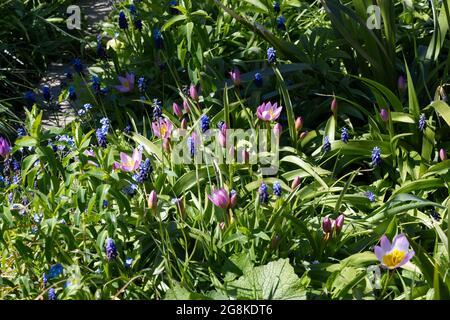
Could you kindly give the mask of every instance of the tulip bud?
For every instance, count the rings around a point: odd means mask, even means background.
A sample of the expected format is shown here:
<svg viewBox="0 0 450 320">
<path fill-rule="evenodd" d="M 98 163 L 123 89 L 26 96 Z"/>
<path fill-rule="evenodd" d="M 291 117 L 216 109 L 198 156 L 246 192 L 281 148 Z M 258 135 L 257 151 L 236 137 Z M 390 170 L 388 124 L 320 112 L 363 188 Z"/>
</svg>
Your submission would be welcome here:
<svg viewBox="0 0 450 320">
<path fill-rule="evenodd" d="M 231 146 L 228 151 L 228 153 L 231 160 L 232 158 L 232 160 L 234 164 L 235 155 L 235 151 L 236 151 L 234 146 Z"/>
<path fill-rule="evenodd" d="M 226 146 L 226 136 L 221 130 L 219 133 L 219 138 L 218 136 L 219 142 L 219 144 L 220 146 L 225 148 Z"/>
<path fill-rule="evenodd" d="M 387 122 L 389 119 L 389 115 L 387 110 L 383 108 L 382 110 L 381 108 L 380 115 L 381 119 L 385 122 Z"/>
<path fill-rule="evenodd" d="M 245 149 L 243 149 L 241 155 L 242 153 L 242 157 L 243 163 L 248 163 L 249 161 L 249 152 Z"/>
<path fill-rule="evenodd" d="M 191 85 L 189 91 L 190 96 L 192 99 L 197 101 L 199 99 L 197 87 L 195 85 Z"/>
<path fill-rule="evenodd" d="M 345 215 L 341 214 L 337 217 L 335 226 L 336 228 L 336 232 L 340 232 L 342 229 L 344 222 L 344 216 Z"/>
<path fill-rule="evenodd" d="M 291 187 L 291 189 L 295 190 L 293 189 L 295 189 L 299 186 L 301 182 L 301 179 L 298 175 L 297 178 L 296 176 L 292 182 Z"/>
<path fill-rule="evenodd" d="M 302 140 L 307 136 L 309 132 L 307 131 L 305 131 L 301 133 L 300 136 L 300 140 Z"/>
<path fill-rule="evenodd" d="M 180 118 L 181 118 L 183 114 L 180 107 L 179 107 L 177 103 L 174 102 L 173 105 L 173 110 L 174 114 Z"/>
<path fill-rule="evenodd" d="M 406 82 L 405 78 L 401 75 L 400 75 L 397 82 L 398 88 L 399 91 L 402 92 L 406 89 Z"/>
<path fill-rule="evenodd" d="M 187 100 L 184 100 L 183 103 L 183 108 L 185 109 L 186 113 L 190 113 L 190 108 L 189 104 Z"/>
<path fill-rule="evenodd" d="M 223 221 L 219 223 L 219 227 L 221 231 L 224 231 L 226 226 L 225 221 L 224 223 Z"/>
<path fill-rule="evenodd" d="M 164 138 L 163 141 L 163 150 L 167 152 L 170 152 L 170 139 L 168 138 Z"/>
<path fill-rule="evenodd" d="M 236 68 L 229 73 L 231 78 L 233 81 L 235 86 L 240 86 L 241 82 L 240 75 L 240 70 Z"/>
<path fill-rule="evenodd" d="M 112 165 L 112 169 L 115 170 L 119 170 L 120 168 L 120 164 L 118 162 L 114 162 Z"/>
<path fill-rule="evenodd" d="M 182 127 L 180 128 L 186 130 L 187 128 L 187 120 L 184 118 L 183 118 L 180 125 Z"/>
<path fill-rule="evenodd" d="M 447 157 L 445 149 L 441 148 L 439 152 L 439 156 L 442 162 L 443 161 L 447 159 Z"/>
<path fill-rule="evenodd" d="M 331 233 L 333 230 L 333 224 L 334 220 L 333 222 L 328 216 L 324 218 L 322 222 L 322 228 L 324 233 Z"/>
<path fill-rule="evenodd" d="M 148 207 L 153 210 L 155 210 L 157 206 L 157 201 L 158 201 L 156 192 L 154 191 L 156 190 L 152 190 L 149 195 L 148 198 Z"/>
<path fill-rule="evenodd" d="M 273 129 L 273 131 L 276 137 L 279 138 L 281 136 L 282 132 L 282 128 L 281 124 L 277 123 L 276 123 Z"/>
<path fill-rule="evenodd" d="M 303 125 L 303 119 L 300 115 L 300 117 L 297 117 L 296 121 L 295 119 L 295 127 L 297 131 L 300 131 L 302 129 Z"/>
<path fill-rule="evenodd" d="M 331 111 L 334 113 L 332 114 L 336 114 L 338 105 L 336 98 L 333 98 L 332 102 L 331 103 Z"/>
<path fill-rule="evenodd" d="M 2 137 L 0 137 L 0 156 L 1 156 L 5 158 L 11 151 L 11 146 L 7 139 Z"/>
<path fill-rule="evenodd" d="M 230 206 L 233 207 L 237 204 L 237 192 L 234 190 L 233 189 L 230 193 Z"/>
</svg>

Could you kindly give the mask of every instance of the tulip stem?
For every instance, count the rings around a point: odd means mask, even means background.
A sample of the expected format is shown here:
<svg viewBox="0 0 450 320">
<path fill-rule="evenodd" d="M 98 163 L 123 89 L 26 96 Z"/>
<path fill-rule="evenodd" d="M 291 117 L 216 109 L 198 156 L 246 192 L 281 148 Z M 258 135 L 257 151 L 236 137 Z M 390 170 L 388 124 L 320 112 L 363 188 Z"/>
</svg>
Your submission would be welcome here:
<svg viewBox="0 0 450 320">
<path fill-rule="evenodd" d="M 382 292 L 380 296 L 381 299 L 384 295 L 387 289 L 388 285 L 392 278 L 394 274 L 394 270 L 389 270 L 389 276 L 388 276 L 383 288 Z"/>
</svg>

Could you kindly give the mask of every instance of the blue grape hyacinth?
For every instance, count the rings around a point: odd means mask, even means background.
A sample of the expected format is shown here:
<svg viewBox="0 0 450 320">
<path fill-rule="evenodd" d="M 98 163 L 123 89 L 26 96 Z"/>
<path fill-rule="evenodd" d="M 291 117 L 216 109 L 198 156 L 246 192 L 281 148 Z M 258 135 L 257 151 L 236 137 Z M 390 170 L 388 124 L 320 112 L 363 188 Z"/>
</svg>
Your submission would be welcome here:
<svg viewBox="0 0 450 320">
<path fill-rule="evenodd" d="M 276 13 L 279 13 L 281 9 L 280 4 L 277 0 L 275 3 L 274 1 L 273 8 Z"/>
<path fill-rule="evenodd" d="M 106 240 L 105 249 L 108 260 L 110 261 L 116 258 L 117 256 L 118 255 L 116 246 L 114 240 L 110 238 L 109 238 L 107 239 Z"/>
<path fill-rule="evenodd" d="M 124 29 L 128 29 L 128 24 L 126 16 L 124 12 L 122 10 L 119 14 L 119 26 L 120 28 L 126 30 Z"/>
<path fill-rule="evenodd" d="M 257 72 L 256 74 L 255 72 L 254 78 L 254 82 L 257 88 L 258 87 L 262 87 L 263 85 L 263 79 L 261 73 Z"/>
<path fill-rule="evenodd" d="M 346 129 L 345 127 L 341 129 L 341 141 L 345 142 L 343 143 L 348 143 L 349 140 L 349 136 L 347 128 Z"/>
<path fill-rule="evenodd" d="M 201 118 L 201 129 L 203 133 L 204 133 L 210 129 L 210 123 L 209 119 L 207 115 L 202 115 Z"/>
<path fill-rule="evenodd" d="M 331 149 L 331 144 L 330 144 L 328 136 L 325 136 L 322 148 L 322 151 L 325 153 L 329 152 Z"/>
<path fill-rule="evenodd" d="M 280 197 L 281 197 L 282 192 L 282 188 L 280 182 L 279 183 L 278 181 L 273 184 L 273 192 L 275 196 Z"/>
<path fill-rule="evenodd" d="M 423 131 L 425 129 L 426 125 L 426 117 L 424 113 L 423 112 L 420 116 L 419 121 L 419 126 L 418 126 L 420 131 Z"/>
<path fill-rule="evenodd" d="M 375 166 L 379 166 L 381 163 L 381 149 L 378 147 L 374 147 L 372 151 L 372 164 L 375 168 Z"/>
<path fill-rule="evenodd" d="M 269 197 L 267 185 L 265 183 L 261 183 L 259 190 L 259 196 L 260 202 L 264 204 L 268 203 Z"/>
<path fill-rule="evenodd" d="M 275 63 L 277 59 L 276 54 L 276 50 L 272 47 L 270 47 L 267 51 L 267 58 L 269 63 L 271 64 Z"/>
<path fill-rule="evenodd" d="M 57 300 L 57 297 L 56 292 L 54 288 L 50 288 L 48 292 L 48 300 Z"/>
</svg>

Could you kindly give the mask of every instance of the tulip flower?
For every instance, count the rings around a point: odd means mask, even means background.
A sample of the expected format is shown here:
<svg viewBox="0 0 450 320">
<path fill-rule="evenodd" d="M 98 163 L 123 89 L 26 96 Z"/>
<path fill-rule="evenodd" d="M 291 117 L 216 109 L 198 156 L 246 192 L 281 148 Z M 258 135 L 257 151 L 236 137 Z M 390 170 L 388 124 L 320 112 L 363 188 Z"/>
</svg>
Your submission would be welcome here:
<svg viewBox="0 0 450 320">
<path fill-rule="evenodd" d="M 218 138 L 220 146 L 225 147 L 226 147 L 226 141 L 227 139 L 226 134 L 228 127 L 226 123 L 223 123 L 219 130 L 219 134 Z"/>
<path fill-rule="evenodd" d="M 187 127 L 187 121 L 184 117 L 181 121 L 180 125 L 181 129 L 185 129 L 186 131 Z"/>
<path fill-rule="evenodd" d="M 303 118 L 301 117 L 297 117 L 297 119 L 295 121 L 295 127 L 297 131 L 300 131 L 302 129 L 303 125 Z"/>
<path fill-rule="evenodd" d="M 333 229 L 333 226 L 334 220 L 330 218 L 328 216 L 324 218 L 322 222 L 322 228 L 324 233 L 332 233 Z"/>
<path fill-rule="evenodd" d="M 240 75 L 240 70 L 236 68 L 229 72 L 230 76 L 233 81 L 235 86 L 240 86 L 241 82 Z"/>
<path fill-rule="evenodd" d="M 336 98 L 333 98 L 332 102 L 331 103 L 331 110 L 333 114 L 336 114 L 338 105 Z"/>
<path fill-rule="evenodd" d="M 291 190 L 292 188 L 293 190 L 297 188 L 300 184 L 301 182 L 301 178 L 298 176 L 296 176 L 292 182 L 291 186 Z"/>
<path fill-rule="evenodd" d="M 197 87 L 195 85 L 191 85 L 189 91 L 190 97 L 194 100 L 198 100 L 199 98 Z"/>
<path fill-rule="evenodd" d="M 142 159 L 142 152 L 135 148 L 131 157 L 128 155 L 122 152 L 120 154 L 121 163 L 120 164 L 120 168 L 122 171 L 129 172 L 134 171 L 138 169 L 141 163 Z"/>
<path fill-rule="evenodd" d="M 179 118 L 181 118 L 183 115 L 181 108 L 179 107 L 177 103 L 174 102 L 173 105 L 173 111 L 175 115 Z"/>
<path fill-rule="evenodd" d="M 154 135 L 159 138 L 163 138 L 165 139 L 170 138 L 172 130 L 173 125 L 172 124 L 168 119 L 164 118 L 159 118 L 158 120 L 152 123 L 152 127 Z"/>
<path fill-rule="evenodd" d="M 281 124 L 277 123 L 276 123 L 273 129 L 273 131 L 275 135 L 275 136 L 279 138 L 281 136 L 282 132 L 282 128 Z"/>
<path fill-rule="evenodd" d="M 223 188 L 217 190 L 213 190 L 212 194 L 208 196 L 209 200 L 215 205 L 220 208 L 225 209 L 231 208 L 232 207 L 232 203 L 236 203 L 237 199 L 237 193 L 232 191 L 231 198 L 229 193 Z M 233 200 L 231 199 L 234 198 Z"/>
<path fill-rule="evenodd" d="M 190 108 L 189 104 L 187 100 L 184 100 L 183 103 L 183 108 L 185 109 L 186 113 L 190 113 Z"/>
<path fill-rule="evenodd" d="M 264 103 L 257 108 L 256 114 L 260 120 L 265 121 L 274 121 L 278 119 L 282 110 L 282 106 L 278 107 L 277 103 L 272 104 L 271 102 L 267 102 L 269 103 Z"/>
<path fill-rule="evenodd" d="M 392 244 L 390 242 L 387 237 L 383 235 L 380 241 L 380 246 L 375 246 L 374 249 L 375 254 L 380 262 L 382 267 L 392 270 L 402 266 L 405 264 L 414 256 L 415 252 L 412 250 L 408 252 L 409 246 L 409 242 L 404 234 L 399 234 L 394 237 Z"/>
<path fill-rule="evenodd" d="M 336 232 L 340 232 L 342 229 L 344 222 L 344 216 L 345 215 L 341 214 L 337 217 L 335 224 Z"/>
<path fill-rule="evenodd" d="M 300 136 L 300 140 L 302 140 L 307 136 L 309 132 L 307 131 L 305 131 L 301 133 Z"/>
<path fill-rule="evenodd" d="M 381 119 L 385 122 L 387 122 L 389 119 L 389 115 L 387 110 L 385 109 L 381 109 L 380 114 Z"/>
<path fill-rule="evenodd" d="M 120 92 L 125 93 L 130 92 L 134 90 L 134 86 L 135 76 L 133 73 L 128 73 L 127 72 L 126 77 L 123 77 L 119 76 L 118 79 L 120 81 L 121 85 L 118 85 L 114 87 Z"/>
<path fill-rule="evenodd" d="M 11 151 L 11 146 L 7 139 L 3 137 L 0 137 L 0 156 L 1 156 L 5 158 Z"/>
<path fill-rule="evenodd" d="M 157 206 L 157 201 L 158 201 L 156 192 L 154 191 L 156 190 L 152 190 L 149 195 L 148 198 L 148 207 L 153 210 L 155 210 Z"/>
<path fill-rule="evenodd" d="M 441 161 L 445 161 L 447 158 L 446 152 L 445 149 L 441 148 L 439 152 L 439 156 L 441 160 Z"/>
</svg>

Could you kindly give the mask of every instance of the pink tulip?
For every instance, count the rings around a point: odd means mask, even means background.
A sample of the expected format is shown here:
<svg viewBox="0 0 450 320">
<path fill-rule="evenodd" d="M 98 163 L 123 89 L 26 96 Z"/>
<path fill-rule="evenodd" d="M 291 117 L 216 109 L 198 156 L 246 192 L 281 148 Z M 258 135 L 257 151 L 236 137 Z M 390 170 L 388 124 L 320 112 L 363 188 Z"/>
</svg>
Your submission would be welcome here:
<svg viewBox="0 0 450 320">
<path fill-rule="evenodd" d="M 118 79 L 120 81 L 121 85 L 118 85 L 114 87 L 120 92 L 125 93 L 130 92 L 134 90 L 134 86 L 135 76 L 133 73 L 128 73 L 127 72 L 126 77 L 123 77 L 119 76 Z"/>
<path fill-rule="evenodd" d="M 183 103 L 183 108 L 185 109 L 186 113 L 190 113 L 190 108 L 189 104 L 187 100 L 184 100 Z"/>
<path fill-rule="evenodd" d="M 122 171 L 129 172 L 133 171 L 138 169 L 142 160 L 142 152 L 135 148 L 131 157 L 128 155 L 122 152 L 120 154 L 121 163 L 120 164 L 120 168 Z"/>
<path fill-rule="evenodd" d="M 389 115 L 387 110 L 383 108 L 382 110 L 381 108 L 380 115 L 381 119 L 385 122 L 387 122 L 389 119 Z"/>
<path fill-rule="evenodd" d="M 281 124 L 277 123 L 276 123 L 273 129 L 273 131 L 275 135 L 275 136 L 279 138 L 281 136 L 282 132 L 282 128 Z"/>
<path fill-rule="evenodd" d="M 260 120 L 265 121 L 273 121 L 277 120 L 281 113 L 282 109 L 282 106 L 278 107 L 277 103 L 272 104 L 271 102 L 267 102 L 269 103 L 264 103 L 257 108 L 256 114 Z"/>
<path fill-rule="evenodd" d="M 152 127 L 154 135 L 159 138 L 170 138 L 172 130 L 173 125 L 172 124 L 168 119 L 164 118 L 159 118 L 158 120 L 152 123 Z"/>
<path fill-rule="evenodd" d="M 190 97 L 194 100 L 198 100 L 199 98 L 197 87 L 195 85 L 191 85 L 189 91 Z"/>
<path fill-rule="evenodd" d="M 181 108 L 179 107 L 177 103 L 174 102 L 173 105 L 173 111 L 175 115 L 179 118 L 181 118 L 183 115 Z"/>
<path fill-rule="evenodd" d="M 333 98 L 331 105 L 331 111 L 334 113 L 332 114 L 336 114 L 338 105 L 336 98 Z"/>
<path fill-rule="evenodd" d="M 345 215 L 341 214 L 337 217 L 335 226 L 336 228 L 336 232 L 340 232 L 342 229 L 344 222 L 344 216 Z"/>
<path fill-rule="evenodd" d="M 249 152 L 245 149 L 243 149 L 242 152 L 242 157 L 243 163 L 248 163 L 249 161 L 249 156 L 250 158 Z"/>
<path fill-rule="evenodd" d="M 398 84 L 398 89 L 401 93 L 402 92 L 406 89 L 406 81 L 405 79 L 401 74 L 398 79 L 397 86 Z"/>
<path fill-rule="evenodd" d="M 240 75 L 240 70 L 236 68 L 229 72 L 230 76 L 233 81 L 235 86 L 240 86 L 241 82 Z"/>
<path fill-rule="evenodd" d="M 148 207 L 151 209 L 156 209 L 157 205 L 157 201 L 158 201 L 156 192 L 154 191 L 156 190 L 152 190 L 149 195 L 148 198 Z"/>
<path fill-rule="evenodd" d="M 332 233 L 333 229 L 333 224 L 334 220 L 329 218 L 328 216 L 324 218 L 322 222 L 322 228 L 324 233 Z"/>
<path fill-rule="evenodd" d="M 298 176 L 296 176 L 292 182 L 291 186 L 291 190 L 292 188 L 293 190 L 297 188 L 300 184 L 301 182 L 301 178 Z"/>
<path fill-rule="evenodd" d="M 447 158 L 446 152 L 445 149 L 441 148 L 439 152 L 439 156 L 441 160 L 441 161 L 445 161 Z"/>
<path fill-rule="evenodd" d="M 297 118 L 295 122 L 295 127 L 297 131 L 300 131 L 302 129 L 303 125 L 303 119 L 301 116 Z"/>
<path fill-rule="evenodd" d="M 213 190 L 212 194 L 208 196 L 209 200 L 215 205 L 220 208 L 225 209 L 229 208 L 232 206 L 232 199 L 231 201 L 230 194 L 223 188 L 217 190 Z M 236 196 L 236 195 L 235 191 L 232 196 Z M 235 203 L 236 201 L 237 200 L 233 200 Z"/>
<path fill-rule="evenodd" d="M 226 142 L 227 138 L 226 137 L 226 133 L 228 129 L 228 128 L 227 124 L 224 123 L 220 129 L 219 131 L 219 135 L 218 137 L 220 146 L 225 147 L 226 147 Z"/>
<path fill-rule="evenodd" d="M 187 127 L 187 121 L 184 117 L 181 121 L 181 124 L 180 125 L 181 129 L 185 129 L 186 131 Z"/>
<path fill-rule="evenodd" d="M 164 138 L 163 141 L 163 150 L 167 152 L 170 152 L 171 145 L 170 144 L 170 139 L 168 138 Z"/>
</svg>

